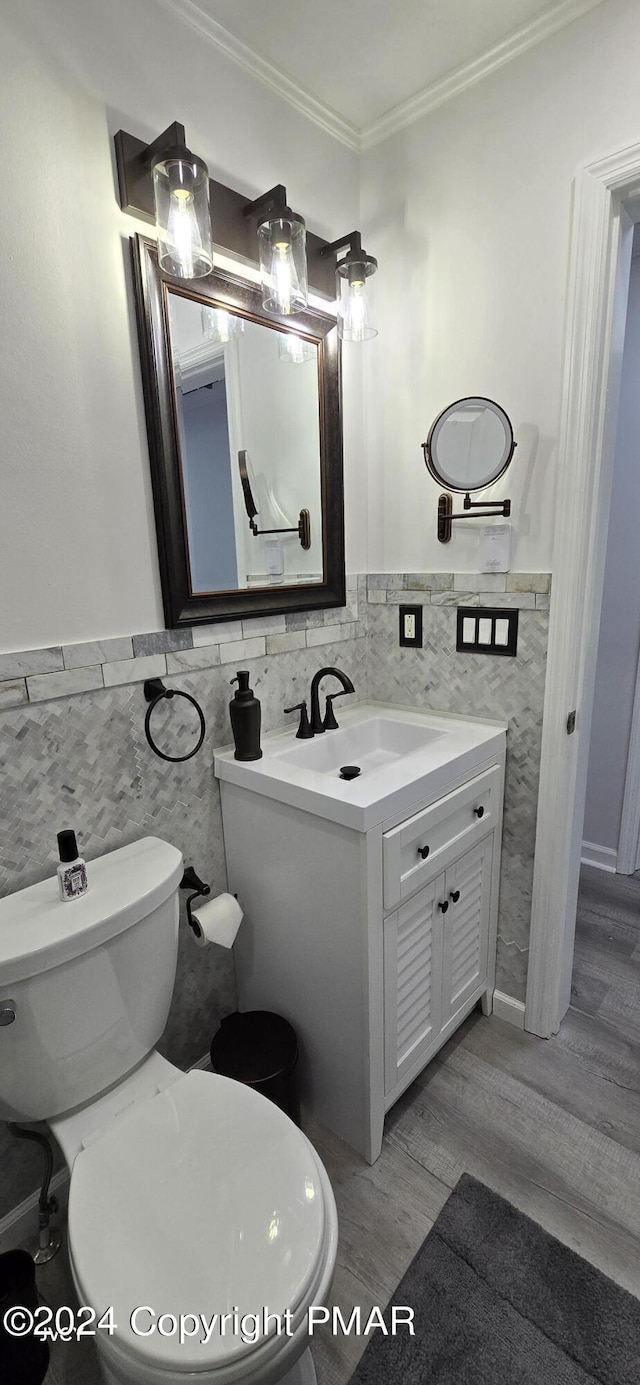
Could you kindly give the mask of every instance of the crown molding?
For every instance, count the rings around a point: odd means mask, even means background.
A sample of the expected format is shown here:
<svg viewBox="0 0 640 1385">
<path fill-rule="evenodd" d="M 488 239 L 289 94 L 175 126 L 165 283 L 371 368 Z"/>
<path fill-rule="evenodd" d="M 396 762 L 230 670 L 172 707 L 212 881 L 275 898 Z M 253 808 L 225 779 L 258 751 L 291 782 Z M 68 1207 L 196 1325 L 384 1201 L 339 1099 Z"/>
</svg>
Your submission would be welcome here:
<svg viewBox="0 0 640 1385">
<path fill-rule="evenodd" d="M 561 4 L 551 6 L 535 19 L 522 26 L 480 57 L 459 67 L 399 105 L 361 132 L 360 146 L 362 151 L 366 151 L 414 123 L 433 110 L 474 85 L 504 65 L 601 4 L 603 0 L 564 0 Z"/>
<path fill-rule="evenodd" d="M 293 79 L 262 57 L 202 10 L 195 0 L 155 0 L 213 44 L 230 59 L 308 118 L 325 132 L 356 153 L 361 153 L 374 147 L 474 85 L 504 65 L 601 4 L 604 0 L 565 0 L 551 5 L 538 17 L 523 25 L 478 58 L 457 68 L 396 107 L 364 129 L 360 129 L 312 96 Z"/>
<path fill-rule="evenodd" d="M 331 136 L 356 153 L 361 152 L 361 134 L 357 128 L 312 96 L 286 74 L 263 58 L 208 15 L 192 0 L 155 0 L 211 42 L 230 59 L 295 108 Z"/>
</svg>

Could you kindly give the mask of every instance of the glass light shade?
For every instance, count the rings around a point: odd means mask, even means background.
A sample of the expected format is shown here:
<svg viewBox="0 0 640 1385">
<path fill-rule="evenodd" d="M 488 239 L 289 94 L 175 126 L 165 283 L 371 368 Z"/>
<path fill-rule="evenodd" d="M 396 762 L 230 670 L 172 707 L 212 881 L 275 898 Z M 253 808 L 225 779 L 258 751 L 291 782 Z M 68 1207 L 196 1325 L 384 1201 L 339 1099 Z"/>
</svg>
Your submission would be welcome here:
<svg viewBox="0 0 640 1385">
<path fill-rule="evenodd" d="M 185 150 L 183 157 L 181 151 L 156 163 L 153 168 L 153 180 L 160 269 L 169 274 L 186 280 L 201 277 L 211 273 L 213 266 L 208 171 L 205 164 Z"/>
<path fill-rule="evenodd" d="M 205 339 L 220 344 L 225 344 L 244 331 L 244 323 L 243 319 L 223 308 L 212 308 L 202 305 L 201 312 L 202 335 Z"/>
<path fill-rule="evenodd" d="M 279 341 L 279 358 L 287 363 L 300 364 L 313 360 L 317 361 L 317 346 L 294 333 L 281 333 Z"/>
<path fill-rule="evenodd" d="M 282 216 L 272 217 L 258 227 L 258 237 L 263 303 L 265 310 L 285 316 L 294 314 L 307 308 L 308 296 L 306 245 L 306 229 L 304 221 L 293 214 L 289 217 Z"/>
<path fill-rule="evenodd" d="M 358 342 L 373 338 L 378 334 L 372 322 L 372 296 L 370 280 L 376 269 L 375 263 L 371 261 L 356 262 L 346 260 L 337 266 L 337 278 L 339 293 L 337 308 L 338 315 L 337 322 L 339 335 L 343 340 Z"/>
</svg>

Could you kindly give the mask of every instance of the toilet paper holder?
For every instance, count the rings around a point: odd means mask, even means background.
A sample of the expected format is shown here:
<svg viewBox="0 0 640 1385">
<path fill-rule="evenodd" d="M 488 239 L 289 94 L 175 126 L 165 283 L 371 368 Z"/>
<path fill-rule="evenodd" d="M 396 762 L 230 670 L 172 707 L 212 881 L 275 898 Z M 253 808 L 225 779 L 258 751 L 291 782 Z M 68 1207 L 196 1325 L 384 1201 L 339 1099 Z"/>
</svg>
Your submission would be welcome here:
<svg viewBox="0 0 640 1385">
<path fill-rule="evenodd" d="M 192 866 L 186 866 L 180 884 L 181 889 L 190 889 L 192 892 L 187 899 L 186 904 L 187 919 L 190 927 L 197 937 L 199 930 L 192 917 L 192 902 L 199 898 L 208 896 L 210 892 L 210 886 L 201 880 Z"/>
</svg>

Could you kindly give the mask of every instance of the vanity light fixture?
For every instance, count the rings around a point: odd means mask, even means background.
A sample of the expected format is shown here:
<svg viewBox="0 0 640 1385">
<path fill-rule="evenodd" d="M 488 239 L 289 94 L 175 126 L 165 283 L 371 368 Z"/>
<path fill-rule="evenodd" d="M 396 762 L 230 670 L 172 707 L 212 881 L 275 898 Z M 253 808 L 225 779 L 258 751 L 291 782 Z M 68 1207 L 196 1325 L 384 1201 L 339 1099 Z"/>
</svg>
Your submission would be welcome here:
<svg viewBox="0 0 640 1385">
<path fill-rule="evenodd" d="M 278 185 L 244 207 L 244 216 L 258 218 L 258 241 L 264 310 L 283 316 L 293 315 L 305 309 L 308 303 L 308 286 L 305 220 L 287 205 L 286 187 Z"/>
<path fill-rule="evenodd" d="M 184 125 L 175 122 L 150 144 L 120 129 L 114 138 L 121 210 L 156 226 L 158 234 L 158 261 L 164 273 L 181 279 L 205 276 L 213 271 L 212 231 L 209 204 L 214 208 L 215 244 L 246 262 L 256 260 L 256 226 L 265 306 L 273 314 L 289 316 L 307 308 L 308 284 L 317 293 L 330 298 L 334 291 L 335 269 L 321 253 L 327 241 L 306 231 L 304 219 L 288 207 L 285 187 L 280 184 L 248 205 L 246 195 L 208 177 L 206 164 L 187 149 Z"/>
<path fill-rule="evenodd" d="M 338 331 L 343 340 L 358 342 L 375 337 L 378 333 L 371 320 L 371 306 L 367 280 L 376 273 L 378 265 L 375 258 L 366 254 L 362 249 L 360 232 L 355 231 L 321 248 L 321 256 L 337 255 L 343 250 L 347 250 L 345 257 L 336 263 Z"/>
<path fill-rule="evenodd" d="M 187 148 L 184 126 L 176 122 L 150 144 L 142 146 L 121 130 L 115 138 L 121 205 L 123 210 L 132 211 L 155 221 L 158 237 L 159 264 L 164 272 L 182 279 L 192 279 L 205 276 L 212 272 L 213 264 L 208 168 L 204 161 Z"/>
</svg>

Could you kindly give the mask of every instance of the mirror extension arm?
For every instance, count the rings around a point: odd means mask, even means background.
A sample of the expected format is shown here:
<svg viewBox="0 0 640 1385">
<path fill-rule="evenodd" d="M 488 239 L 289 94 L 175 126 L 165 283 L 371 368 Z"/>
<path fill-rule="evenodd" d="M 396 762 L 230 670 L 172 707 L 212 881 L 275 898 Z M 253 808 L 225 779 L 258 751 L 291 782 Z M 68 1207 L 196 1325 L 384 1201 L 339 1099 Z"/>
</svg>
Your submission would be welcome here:
<svg viewBox="0 0 640 1385">
<path fill-rule="evenodd" d="M 299 513 L 298 526 L 259 530 L 255 521 L 255 517 L 258 513 L 250 482 L 247 461 L 247 453 L 246 448 L 238 451 L 238 461 L 245 505 L 249 521 L 250 530 L 254 536 L 272 535 L 297 532 L 300 543 L 303 550 L 309 550 L 311 545 L 311 518 L 309 509 L 303 508 Z"/>
<path fill-rule="evenodd" d="M 466 518 L 505 517 L 511 516 L 511 500 L 507 499 L 502 502 L 472 502 L 469 493 L 465 495 L 463 503 L 464 513 L 453 514 L 453 497 L 449 492 L 444 492 L 439 496 L 437 523 L 437 538 L 442 543 L 450 542 L 452 535 L 452 521 Z M 474 515 L 473 511 L 480 511 Z"/>
</svg>

